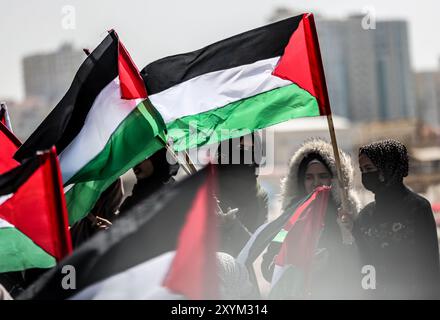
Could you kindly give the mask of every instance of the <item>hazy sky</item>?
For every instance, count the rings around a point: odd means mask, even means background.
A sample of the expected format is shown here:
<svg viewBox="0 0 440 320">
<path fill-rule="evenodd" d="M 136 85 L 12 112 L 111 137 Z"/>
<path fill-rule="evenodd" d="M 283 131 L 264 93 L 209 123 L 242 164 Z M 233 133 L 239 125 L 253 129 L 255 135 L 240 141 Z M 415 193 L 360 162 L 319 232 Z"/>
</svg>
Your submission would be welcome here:
<svg viewBox="0 0 440 320">
<path fill-rule="evenodd" d="M 23 84 L 21 64 L 22 57 L 32 53 L 56 50 L 61 43 L 68 41 L 81 48 L 85 47 L 93 49 L 106 34 L 106 30 L 114 27 L 140 69 L 148 63 L 164 56 L 194 50 L 218 40 L 265 24 L 275 8 L 281 6 L 303 11 L 316 12 L 329 17 L 343 17 L 350 13 L 360 12 L 364 7 L 374 7 L 378 19 L 399 18 L 408 20 L 409 24 L 410 48 L 413 67 L 417 70 L 433 69 L 437 67 L 440 45 L 438 34 L 440 27 L 439 0 L 420 0 L 416 2 L 393 0 L 289 0 L 104 0 L 38 0 L 0 0 L 0 41 L 1 45 L 0 74 L 0 98 L 20 99 L 23 95 Z M 75 7 L 76 27 L 73 31 L 62 28 L 63 17 L 62 8 L 67 5 Z"/>
</svg>

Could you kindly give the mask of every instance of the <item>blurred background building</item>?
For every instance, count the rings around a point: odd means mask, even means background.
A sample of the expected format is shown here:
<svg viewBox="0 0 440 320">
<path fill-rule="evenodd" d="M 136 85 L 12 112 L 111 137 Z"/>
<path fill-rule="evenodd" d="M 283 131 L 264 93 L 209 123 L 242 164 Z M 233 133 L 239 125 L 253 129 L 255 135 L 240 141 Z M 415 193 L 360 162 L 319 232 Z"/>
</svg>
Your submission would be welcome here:
<svg viewBox="0 0 440 320">
<path fill-rule="evenodd" d="M 65 43 L 60 46 L 55 52 L 38 53 L 27 56 L 22 59 L 22 63 L 23 79 L 25 91 L 25 98 L 21 101 L 6 100 L 11 117 L 15 134 L 23 141 L 30 135 L 64 95 L 70 86 L 76 72 L 85 58 L 85 53 L 81 50 L 74 49 L 72 45 Z"/>
<path fill-rule="evenodd" d="M 55 52 L 32 54 L 23 58 L 22 67 L 23 65 L 23 75 L 26 98 L 38 98 L 49 104 L 55 104 L 63 97 L 70 85 L 74 76 L 80 65 L 85 60 L 85 53 L 81 50 L 74 50 L 72 45 L 65 43 Z"/>
</svg>

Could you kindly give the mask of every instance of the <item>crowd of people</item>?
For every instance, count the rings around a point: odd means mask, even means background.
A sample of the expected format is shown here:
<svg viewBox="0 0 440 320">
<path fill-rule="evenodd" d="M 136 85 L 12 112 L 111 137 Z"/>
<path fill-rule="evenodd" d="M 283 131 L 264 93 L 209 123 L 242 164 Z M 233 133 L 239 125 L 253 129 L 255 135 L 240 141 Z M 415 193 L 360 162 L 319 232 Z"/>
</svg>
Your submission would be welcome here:
<svg viewBox="0 0 440 320">
<path fill-rule="evenodd" d="M 379 141 L 360 147 L 357 160 L 340 151 L 343 194 L 338 183 L 337 166 L 331 144 L 321 139 L 313 139 L 305 142 L 290 159 L 288 172 L 281 185 L 281 214 L 292 214 L 292 205 L 312 192 L 319 186 L 332 186 L 322 230 L 314 253 L 313 268 L 310 272 L 310 286 L 299 294 L 293 289 L 295 277 L 286 277 L 281 291 L 266 297 L 260 293 L 257 276 L 254 268 L 259 268 L 265 280 L 270 283 L 273 277 L 274 263 L 281 246 L 279 242 L 269 241 L 259 266 L 241 266 L 236 259 L 254 232 L 268 220 L 268 197 L 259 184 L 257 175 L 262 146 L 256 135 L 250 139 L 237 139 L 220 143 L 217 154 L 218 187 L 215 196 L 217 202 L 220 240 L 217 257 L 221 287 L 221 297 L 227 299 L 254 299 L 272 297 L 287 299 L 435 299 L 440 297 L 440 277 L 439 254 L 435 222 L 429 201 L 405 187 L 403 180 L 408 174 L 408 153 L 405 146 L 398 141 L 390 140 Z M 174 177 L 180 165 L 168 163 L 166 150 L 162 149 L 133 168 L 137 181 L 130 196 L 123 201 L 123 189 L 121 179 L 113 183 L 103 194 L 87 217 L 73 225 L 70 230 L 74 247 L 78 247 L 99 232 L 107 229 L 141 200 L 149 196 L 159 189 L 169 188 L 175 181 Z M 0 300 L 16 296 L 41 274 L 43 270 L 30 270 L 0 275 Z M 354 172 L 360 168 L 363 187 L 374 194 L 374 201 L 362 207 L 353 186 Z M 365 287 L 365 266 L 374 267 L 373 285 Z M 240 162 L 233 161 L 231 154 L 240 154 Z M 243 161 L 247 154 L 251 154 L 250 161 Z"/>
</svg>

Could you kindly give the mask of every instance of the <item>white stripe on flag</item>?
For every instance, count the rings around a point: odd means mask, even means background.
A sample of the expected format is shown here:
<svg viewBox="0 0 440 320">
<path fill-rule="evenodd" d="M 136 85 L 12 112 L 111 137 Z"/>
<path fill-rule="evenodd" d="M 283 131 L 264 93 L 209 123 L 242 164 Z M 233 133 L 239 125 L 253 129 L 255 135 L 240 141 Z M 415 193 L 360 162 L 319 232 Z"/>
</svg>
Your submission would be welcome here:
<svg viewBox="0 0 440 320">
<path fill-rule="evenodd" d="M 209 111 L 252 96 L 292 84 L 292 82 L 282 79 L 271 74 L 281 57 L 267 59 L 258 61 L 254 63 L 223 70 L 207 73 L 184 82 L 156 94 L 149 96 L 150 100 L 154 106 L 160 113 L 166 123 L 168 123 L 182 117 Z"/>
<path fill-rule="evenodd" d="M 253 233 L 251 237 L 246 244 L 242 249 L 236 259 L 237 262 L 243 264 L 241 265 L 245 265 L 248 263 L 248 259 L 250 251 L 255 242 L 256 239 L 259 235 L 268 225 L 272 223 L 272 221 L 271 221 L 262 225 Z"/>
<path fill-rule="evenodd" d="M 161 285 L 169 269 L 174 258 L 175 252 L 168 252 L 133 267 L 120 273 L 114 275 L 102 281 L 87 287 L 69 299 L 74 300 L 89 300 L 93 299 L 100 300 L 156 300 L 160 299 L 171 300 L 183 299 L 183 296 L 173 293 Z"/>
<path fill-rule="evenodd" d="M 0 205 L 1 205 L 9 199 L 13 197 L 11 196 L 15 195 L 12 193 L 11 194 L 7 194 L 7 195 L 0 196 Z"/>
<path fill-rule="evenodd" d="M 142 99 L 127 100 L 121 99 L 119 80 L 117 77 L 102 90 L 95 100 L 87 116 L 84 124 L 80 132 L 68 146 L 63 151 L 59 156 L 63 182 L 65 183 L 90 161 L 102 151 L 113 133 L 128 115 L 135 109 L 137 105 Z"/>
<path fill-rule="evenodd" d="M 0 218 L 0 229 L 3 228 L 7 228 L 11 227 L 13 228 L 14 226 L 6 221 Z"/>
</svg>

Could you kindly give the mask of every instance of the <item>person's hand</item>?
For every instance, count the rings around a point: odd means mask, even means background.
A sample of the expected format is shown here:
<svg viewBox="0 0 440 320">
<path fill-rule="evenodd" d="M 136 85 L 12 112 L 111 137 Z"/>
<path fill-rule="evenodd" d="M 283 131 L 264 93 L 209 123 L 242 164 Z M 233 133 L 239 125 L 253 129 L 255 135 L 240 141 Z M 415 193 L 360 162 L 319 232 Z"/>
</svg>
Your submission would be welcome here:
<svg viewBox="0 0 440 320">
<path fill-rule="evenodd" d="M 351 214 L 347 211 L 341 208 L 338 208 L 338 215 L 337 222 L 340 228 L 341 233 L 344 245 L 345 244 L 349 244 L 349 245 L 353 244 L 354 240 L 352 233 L 354 223 L 353 222 L 352 214 Z"/>
<path fill-rule="evenodd" d="M 342 225 L 351 231 L 353 227 L 353 221 L 352 214 L 340 207 L 339 209 L 338 207 L 338 215 L 337 220 L 338 224 Z"/>
<path fill-rule="evenodd" d="M 228 212 L 224 212 L 219 208 L 218 212 L 218 216 L 220 224 L 221 225 L 228 225 L 234 223 L 237 217 L 238 209 L 239 208 L 233 208 L 235 209 L 228 208 Z"/>
<path fill-rule="evenodd" d="M 109 220 L 96 216 L 93 215 L 93 218 L 90 217 L 88 218 L 92 220 L 92 225 L 96 228 L 100 230 L 107 230 L 112 224 Z"/>
</svg>

